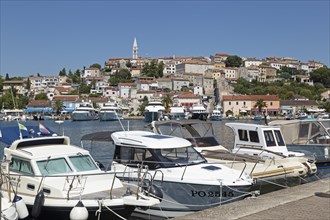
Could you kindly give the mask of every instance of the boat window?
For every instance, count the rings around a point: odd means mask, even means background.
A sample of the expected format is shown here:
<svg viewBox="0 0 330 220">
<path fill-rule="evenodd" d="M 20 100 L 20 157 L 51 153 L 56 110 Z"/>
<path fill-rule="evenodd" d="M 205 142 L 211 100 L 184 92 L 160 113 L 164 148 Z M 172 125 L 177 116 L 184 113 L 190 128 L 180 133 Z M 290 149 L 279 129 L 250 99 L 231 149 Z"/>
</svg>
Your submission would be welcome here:
<svg viewBox="0 0 330 220">
<path fill-rule="evenodd" d="M 311 132 L 310 136 L 312 137 L 320 133 L 321 131 L 321 130 L 320 126 L 313 123 L 311 127 Z"/>
<path fill-rule="evenodd" d="M 25 174 L 29 174 L 33 175 L 34 173 L 31 165 L 29 161 L 24 160 L 17 158 L 12 158 L 10 165 L 10 171 L 12 171 Z"/>
<path fill-rule="evenodd" d="M 276 144 L 272 131 L 264 131 L 264 134 L 267 147 L 268 146 L 276 146 Z"/>
<path fill-rule="evenodd" d="M 308 138 L 309 128 L 309 124 L 300 124 L 299 134 L 299 138 L 309 139 Z"/>
<path fill-rule="evenodd" d="M 285 146 L 284 140 L 282 135 L 280 131 L 278 130 L 274 130 L 274 135 L 275 133 L 276 140 L 279 146 Z"/>
<path fill-rule="evenodd" d="M 181 164 L 193 164 L 198 163 L 205 162 L 205 159 L 192 147 L 186 147 L 184 148 L 177 148 L 167 149 L 163 149 L 156 151 L 155 152 L 159 154 L 160 152 L 160 158 L 164 158 L 165 159 L 161 161 L 167 161 L 172 162 L 172 163 L 164 164 L 166 167 Z M 175 164 L 173 164 L 174 161 Z"/>
<path fill-rule="evenodd" d="M 78 172 L 81 171 L 97 170 L 98 168 L 90 157 L 89 155 L 79 155 L 77 156 L 73 156 L 69 157 L 71 161 L 75 168 Z"/>
<path fill-rule="evenodd" d="M 66 158 L 57 158 L 55 159 L 50 159 L 41 161 L 37 161 L 37 164 L 42 175 L 50 175 L 66 173 L 71 173 L 72 171 L 67 162 L 65 159 Z"/>
<path fill-rule="evenodd" d="M 249 131 L 249 135 L 251 143 L 252 142 L 259 143 L 259 139 L 257 131 Z"/>
<path fill-rule="evenodd" d="M 242 141 L 248 141 L 248 139 L 247 130 L 238 129 L 239 139 Z"/>
</svg>

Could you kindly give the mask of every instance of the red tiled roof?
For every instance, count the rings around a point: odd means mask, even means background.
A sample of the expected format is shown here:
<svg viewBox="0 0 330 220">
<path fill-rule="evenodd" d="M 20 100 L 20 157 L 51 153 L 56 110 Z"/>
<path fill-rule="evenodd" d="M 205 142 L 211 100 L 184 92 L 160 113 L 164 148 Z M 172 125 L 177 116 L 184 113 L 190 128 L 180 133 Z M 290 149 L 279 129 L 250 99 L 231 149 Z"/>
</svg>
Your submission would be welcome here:
<svg viewBox="0 0 330 220">
<path fill-rule="evenodd" d="M 246 100 L 251 101 L 256 101 L 260 99 L 264 100 L 265 101 L 279 101 L 279 97 L 276 95 L 226 95 L 224 96 L 223 97 L 223 101 L 242 101 Z"/>
<path fill-rule="evenodd" d="M 49 100 L 31 100 L 28 105 L 28 107 L 43 107 L 47 106 L 47 107 L 51 106 L 51 101 Z"/>
<path fill-rule="evenodd" d="M 61 101 L 73 101 L 73 102 L 77 100 L 78 99 L 78 95 L 55 95 L 53 98 L 53 100 L 58 101 L 56 100 Z"/>
</svg>

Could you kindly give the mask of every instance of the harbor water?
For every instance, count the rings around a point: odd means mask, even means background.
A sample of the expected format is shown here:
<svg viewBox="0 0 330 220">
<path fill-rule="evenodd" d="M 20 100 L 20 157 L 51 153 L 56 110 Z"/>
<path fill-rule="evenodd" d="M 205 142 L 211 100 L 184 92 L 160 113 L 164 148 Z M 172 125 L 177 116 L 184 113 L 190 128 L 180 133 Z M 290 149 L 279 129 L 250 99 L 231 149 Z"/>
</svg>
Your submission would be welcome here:
<svg viewBox="0 0 330 220">
<path fill-rule="evenodd" d="M 37 126 L 39 122 L 56 133 L 70 137 L 71 143 L 77 146 L 81 146 L 81 137 L 87 134 L 104 131 L 122 131 L 123 129 L 128 130 L 141 130 L 150 131 L 148 124 L 142 120 L 132 120 L 112 121 L 75 121 L 67 120 L 62 123 L 57 123 L 56 121 L 50 120 L 36 121 L 30 120 L 32 121 L 19 122 L 26 126 L 29 125 L 33 125 Z M 225 125 L 226 121 L 212 121 L 215 136 L 221 145 L 229 149 L 231 149 L 233 145 L 233 134 L 232 130 Z M 100 147 L 93 150 L 92 154 L 96 160 L 102 159 L 97 157 L 97 155 L 105 156 L 105 152 L 108 155 L 109 148 L 105 147 Z M 10 126 L 17 126 L 17 121 L 0 121 L 0 129 Z M 3 148 L 7 146 L 1 143 L 1 148 L 0 153 L 1 159 L 3 154 Z M 248 120 L 246 121 L 240 121 L 238 122 L 260 123 L 252 120 Z M 86 147 L 90 146 L 84 145 Z"/>
</svg>

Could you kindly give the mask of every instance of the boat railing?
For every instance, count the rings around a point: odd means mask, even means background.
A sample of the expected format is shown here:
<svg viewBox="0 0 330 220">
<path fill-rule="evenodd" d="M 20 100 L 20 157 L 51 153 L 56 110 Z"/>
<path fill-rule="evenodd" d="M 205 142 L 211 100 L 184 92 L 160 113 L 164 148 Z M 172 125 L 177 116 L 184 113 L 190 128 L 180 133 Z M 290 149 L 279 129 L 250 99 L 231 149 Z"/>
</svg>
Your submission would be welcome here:
<svg viewBox="0 0 330 220">
<path fill-rule="evenodd" d="M 257 155 L 254 156 L 259 156 L 259 157 L 265 152 L 271 154 L 275 155 L 273 156 L 278 156 L 284 158 L 288 157 L 286 156 L 281 153 L 265 149 L 261 149 L 263 148 L 260 146 L 244 145 L 240 145 L 242 144 L 238 145 L 237 144 L 238 148 L 238 149 L 235 153 L 235 154 L 239 154 L 238 153 L 241 149 L 258 150 L 261 152 Z"/>
<path fill-rule="evenodd" d="M 98 176 L 107 175 L 112 176 L 108 179 L 111 179 L 111 183 L 109 191 L 109 199 L 113 199 L 113 196 L 116 177 L 119 173 L 115 171 L 109 171 L 96 173 L 80 174 L 75 173 L 71 174 L 42 175 L 29 174 L 7 173 L 1 166 L 1 177 L 0 182 L 1 188 L 4 183 L 8 184 L 9 189 L 11 189 L 15 194 L 15 186 L 21 182 L 22 177 L 35 178 L 39 178 L 40 182 L 38 191 L 41 190 L 48 195 L 50 193 L 50 189 L 41 186 L 45 185 L 46 180 L 51 181 L 58 179 L 63 179 L 63 190 L 66 191 L 66 197 L 69 201 L 71 197 L 74 198 L 81 195 L 86 187 L 85 186 L 87 183 L 89 178 L 93 176 Z M 130 183 L 129 185 L 126 185 L 127 189 L 127 192 L 132 192 L 129 187 L 134 185 L 134 189 L 136 189 L 136 192 L 134 192 L 137 196 L 138 200 L 142 191 L 142 185 L 134 184 Z M 35 187 L 33 184 L 29 187 Z M 146 176 L 146 174 L 143 175 Z"/>
<path fill-rule="evenodd" d="M 161 176 L 160 183 L 162 183 L 164 178 L 164 174 L 163 172 L 159 170 L 155 170 L 153 176 L 150 172 L 149 165 L 145 164 L 146 161 L 135 161 L 139 163 L 134 163 L 134 161 L 128 160 L 124 161 L 125 160 L 121 160 L 119 164 L 124 165 L 125 167 L 123 171 L 124 172 L 115 172 L 117 175 L 123 177 L 123 179 L 127 178 L 127 182 L 128 181 L 132 180 L 137 182 L 138 190 L 138 191 L 145 187 L 148 181 L 149 185 L 147 185 L 147 191 L 149 190 L 152 185 L 157 174 L 160 173 Z"/>
</svg>

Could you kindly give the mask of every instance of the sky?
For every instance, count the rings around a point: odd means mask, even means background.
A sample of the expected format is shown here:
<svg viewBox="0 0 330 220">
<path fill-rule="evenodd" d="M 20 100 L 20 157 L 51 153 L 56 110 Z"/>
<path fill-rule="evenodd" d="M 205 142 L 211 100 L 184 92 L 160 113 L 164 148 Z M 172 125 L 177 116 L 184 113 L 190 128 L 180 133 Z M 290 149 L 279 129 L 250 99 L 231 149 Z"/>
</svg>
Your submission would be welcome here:
<svg viewBox="0 0 330 220">
<path fill-rule="evenodd" d="M 135 36 L 139 47 L 138 57 L 199 56 L 209 56 L 218 53 L 224 53 L 241 57 L 262 59 L 269 56 L 294 58 L 303 62 L 314 60 L 330 66 L 330 34 L 329 13 L 330 9 L 329 0 L 255 0 L 207 1 L 197 0 L 193 1 L 185 0 L 161 0 L 133 1 L 119 0 L 115 1 L 97 0 L 37 0 L 33 1 L 25 0 L 0 0 L 0 75 L 4 76 L 8 73 L 10 77 L 16 76 L 43 75 L 58 75 L 61 69 L 76 71 L 97 63 L 103 66 L 109 58 L 132 58 L 132 47 Z"/>
</svg>

